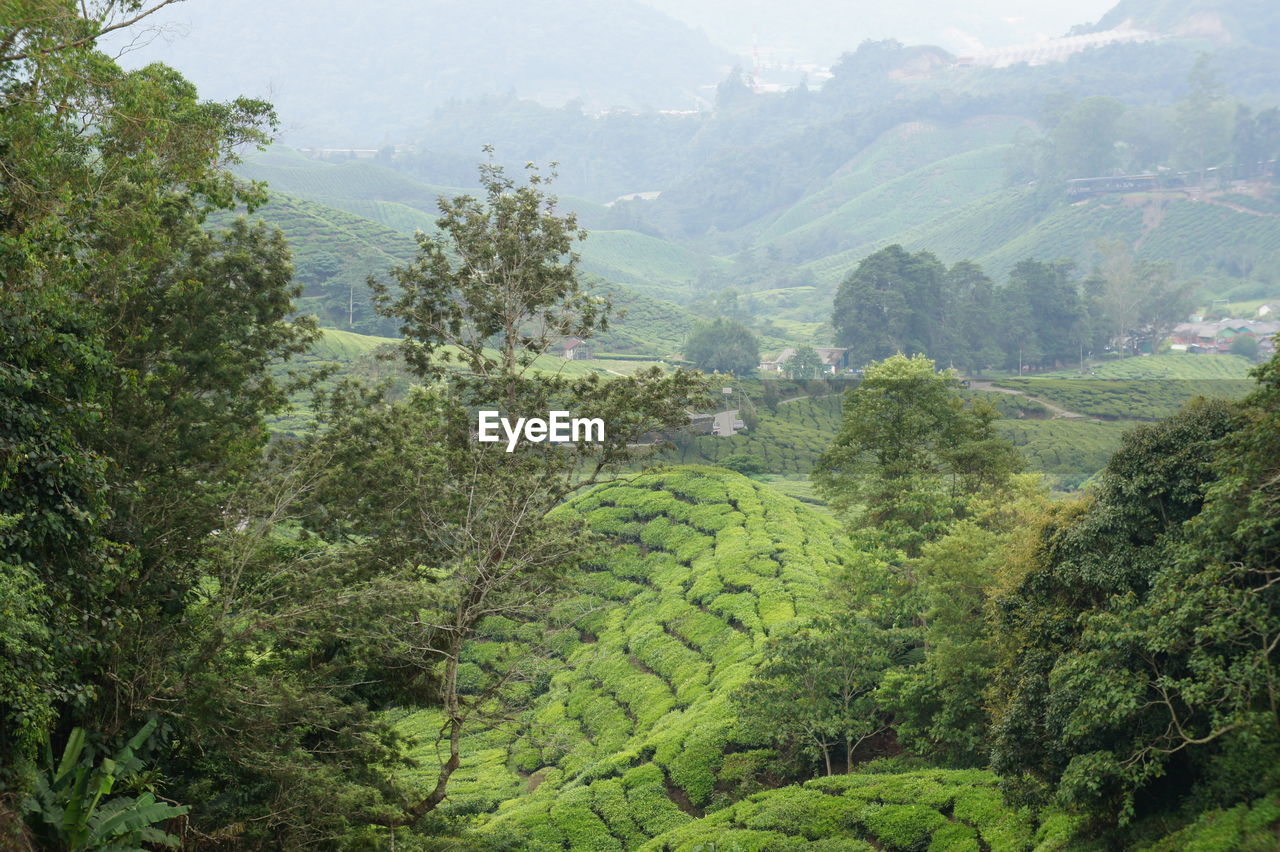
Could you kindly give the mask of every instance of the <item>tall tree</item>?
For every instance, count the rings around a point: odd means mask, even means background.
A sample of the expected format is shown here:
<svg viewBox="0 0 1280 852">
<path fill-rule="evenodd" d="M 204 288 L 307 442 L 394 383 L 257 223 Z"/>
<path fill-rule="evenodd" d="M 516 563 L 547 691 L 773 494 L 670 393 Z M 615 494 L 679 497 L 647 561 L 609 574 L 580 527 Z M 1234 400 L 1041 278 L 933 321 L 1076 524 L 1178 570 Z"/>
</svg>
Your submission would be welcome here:
<svg viewBox="0 0 1280 852">
<path fill-rule="evenodd" d="M 1068 261 L 1048 262 L 1026 260 L 1017 264 L 1011 272 L 1005 291 L 1008 301 L 1010 327 L 1016 332 L 1006 340 L 1006 361 L 1011 365 L 1016 363 L 1053 365 L 1073 360 L 1077 354 L 1085 312 L 1078 286 L 1073 277 L 1074 264 Z M 1016 344 L 1022 347 L 1021 358 L 1013 351 Z"/>
<path fill-rule="evenodd" d="M 834 300 L 832 321 L 838 344 L 849 348 L 854 363 L 863 364 L 901 352 L 907 354 L 927 353 L 939 358 L 949 357 L 944 319 L 947 309 L 944 282 L 946 268 L 929 252 L 911 254 L 894 244 L 863 259 L 855 270 L 841 283 Z"/>
<path fill-rule="evenodd" d="M 947 328 L 951 341 L 949 348 L 956 363 L 969 370 L 977 372 L 1000 362 L 1003 356 L 998 344 L 1001 335 L 1000 312 L 993 282 L 978 265 L 969 261 L 959 261 L 948 270 L 945 287 L 952 309 Z"/>
<path fill-rule="evenodd" d="M 553 511 L 571 492 L 636 463 L 647 451 L 637 447 L 641 435 L 686 424 L 688 408 L 701 402 L 707 387 L 701 376 L 683 369 L 665 375 L 658 367 L 604 382 L 598 375 L 571 378 L 538 371 L 535 360 L 563 335 L 587 337 L 608 326 L 610 303 L 589 292 L 578 277 L 573 244 L 585 237 L 572 214 L 560 214 L 543 175 L 531 166 L 527 182 L 519 184 L 491 161 L 480 168 L 485 198 L 442 199 L 438 234 L 421 237 L 417 259 L 391 273 L 397 287 L 371 280 L 379 310 L 401 322 L 403 355 L 419 377 L 434 382 L 439 393 L 413 403 L 435 411 L 442 429 L 409 429 L 382 452 L 367 453 L 364 422 L 383 434 L 401 433 L 378 424 L 387 417 L 376 402 L 344 430 L 342 457 L 370 472 L 359 481 L 382 483 L 378 499 L 362 500 L 349 493 L 351 479 L 328 500 L 329 536 L 371 538 L 381 544 L 376 558 L 406 570 L 430 564 L 437 580 L 416 625 L 418 679 L 432 684 L 432 699 L 444 714 L 438 744 L 442 756 L 429 789 L 404 792 L 404 807 L 363 815 L 363 819 L 390 826 L 415 823 L 445 802 L 451 777 L 461 764 L 461 739 L 479 720 L 511 719 L 511 708 L 503 701 L 507 686 L 527 675 L 527 668 L 514 662 L 489 671 L 480 685 L 464 683 L 459 674 L 465 652 L 495 618 L 526 625 L 543 618 L 564 588 L 564 574 L 590 551 L 582 529 Z M 471 430 L 472 411 L 493 407 L 513 420 L 559 410 L 603 421 L 603 436 L 569 443 L 530 443 L 513 448 L 476 441 Z M 420 459 L 419 475 L 405 479 L 401 458 Z M 415 420 L 414 412 L 391 409 L 395 420 Z"/>
<path fill-rule="evenodd" d="M 62 733 L 78 723 L 108 738 L 136 730 L 136 716 L 157 710 L 173 673 L 150 663 L 169 631 L 181 630 L 182 602 L 197 580 L 212 532 L 225 524 L 220 502 L 266 443 L 263 417 L 285 401 L 268 365 L 305 347 L 312 332 L 308 320 L 290 320 L 292 288 L 288 256 L 279 237 L 259 225 L 207 229 L 208 212 L 262 201 L 261 187 L 240 185 L 223 167 L 242 143 L 264 141 L 275 120 L 268 104 L 246 99 L 220 105 L 199 100 L 192 85 L 159 64 L 127 73 L 93 48 L 95 38 L 164 4 L 42 2 L 7 6 L 0 28 L 0 181 L 0 276 L 5 282 L 5 312 L 45 324 L 42 331 L 6 338 L 4 363 L 47 372 L 51 388 L 66 380 L 64 392 L 30 401 L 27 417 L 40 410 L 69 455 L 57 465 L 92 463 L 103 480 L 97 494 L 78 513 L 77 526 L 110 545 L 69 572 L 55 560 L 38 563 L 50 626 L 65 618 L 84 629 L 51 644 Z M 10 456 L 6 490 L 21 487 L 23 456 Z M 62 366 L 36 366 L 43 357 L 60 358 Z"/>
<path fill-rule="evenodd" d="M 1100 284 L 1096 293 L 1097 320 L 1109 343 L 1120 350 L 1137 351 L 1145 345 L 1154 348 L 1192 307 L 1194 282 L 1178 280 L 1171 264 L 1136 259 L 1128 246 L 1121 241 L 1101 241 L 1097 247 L 1101 257 L 1095 272 Z"/>
<path fill-rule="evenodd" d="M 1172 724 L 1159 699 L 1170 684 L 1153 682 L 1140 675 L 1147 663 L 1164 657 L 1155 647 L 1142 652 L 1133 644 L 1134 606 L 1142 607 L 1186 530 L 1184 523 L 1199 514 L 1214 473 L 1212 465 L 1215 445 L 1232 430 L 1231 413 L 1224 403 L 1199 402 L 1170 420 L 1129 431 L 1105 470 L 1097 493 L 1089 499 L 1060 506 L 1045 519 L 1032 546 L 1020 548 L 1004 573 L 1011 588 L 997 601 L 1001 656 L 990 697 L 994 700 L 993 765 L 1019 797 L 1042 800 L 1053 795 L 1111 824 L 1133 815 L 1135 789 L 1153 779 L 1142 745 Z"/>
<path fill-rule="evenodd" d="M 981 401 L 967 404 L 958 396 L 958 381 L 951 372 L 938 373 L 933 362 L 920 354 L 910 359 L 899 355 L 867 368 L 862 383 L 845 393 L 843 422 L 831 446 L 819 459 L 812 477 L 837 511 L 848 513 L 856 526 L 878 525 L 914 557 L 922 544 L 941 535 L 962 514 L 967 496 L 1002 482 L 1023 463 L 1015 450 L 994 433 L 995 410 Z"/>
</svg>

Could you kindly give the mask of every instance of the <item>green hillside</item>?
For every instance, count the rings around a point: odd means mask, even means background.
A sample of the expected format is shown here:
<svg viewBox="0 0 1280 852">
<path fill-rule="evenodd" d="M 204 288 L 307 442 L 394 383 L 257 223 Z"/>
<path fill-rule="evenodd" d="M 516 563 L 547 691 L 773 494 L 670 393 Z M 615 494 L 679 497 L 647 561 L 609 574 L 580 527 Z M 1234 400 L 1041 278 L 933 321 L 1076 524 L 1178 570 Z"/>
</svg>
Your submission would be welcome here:
<svg viewBox="0 0 1280 852">
<path fill-rule="evenodd" d="M 305 198 L 273 190 L 269 203 L 255 212 L 254 216 L 280 227 L 293 252 L 296 278 L 305 290 L 296 303 L 300 311 L 316 314 L 323 326 L 377 335 L 395 333 L 394 324 L 374 312 L 369 300 L 368 276 L 385 277 L 388 270 L 413 258 L 418 247 L 410 232 L 431 227 L 435 218 L 399 202 L 327 196 Z M 621 316 L 595 342 L 597 352 L 652 355 L 655 359 L 675 356 L 698 318 L 676 304 L 603 279 L 592 284 L 612 298 Z M 625 232 L 593 232 L 583 246 L 585 272 L 604 267 L 591 261 L 597 241 L 604 245 L 599 254 L 630 266 L 631 271 L 619 274 L 618 278 L 643 282 L 663 281 L 663 274 L 682 275 L 679 264 L 692 261 L 690 253 L 660 241 Z M 655 250 L 654 258 L 628 260 L 627 245 L 646 245 Z M 319 169 L 309 164 L 301 172 L 310 175 L 342 168 L 320 164 Z M 781 339 L 767 339 L 767 346 L 784 345 Z M 649 286 L 649 292 L 662 292 L 669 288 Z M 669 259 L 662 256 L 664 248 L 674 249 Z M 650 266 L 662 269 L 652 277 Z M 382 168 L 381 173 L 399 177 Z"/>
<path fill-rule="evenodd" d="M 825 215 L 779 237 L 771 243 L 783 251 L 805 257 L 850 253 L 862 256 L 889 242 L 897 241 L 900 234 L 918 223 L 949 218 L 967 205 L 1003 188 L 1004 147 L 995 147 L 959 154 L 896 178 L 862 193 Z"/>
<path fill-rule="evenodd" d="M 1076 829 L 1071 818 L 1055 814 L 1041 822 L 1032 812 L 1007 806 L 997 788 L 997 778 L 986 771 L 927 770 L 897 774 L 859 774 L 818 778 L 803 785 L 760 793 L 690 824 L 667 832 L 641 848 L 647 852 L 691 852 L 710 848 L 747 849 L 762 852 L 854 852 L 932 850 L 952 852 L 1020 852 L 1034 848 L 1038 852 L 1061 849 Z"/>
<path fill-rule="evenodd" d="M 681 441 L 674 452 L 675 458 L 682 463 L 723 464 L 734 458 L 747 458 L 762 471 L 772 474 L 809 475 L 819 457 L 829 446 L 839 427 L 841 396 L 836 393 L 821 397 L 798 399 L 778 405 L 776 412 L 758 410 L 759 424 L 756 428 L 730 436 L 701 436 Z"/>
<path fill-rule="evenodd" d="M 692 284 L 704 270 L 728 268 L 728 261 L 720 257 L 706 256 L 667 240 L 626 230 L 593 230 L 581 249 L 584 269 L 610 279 L 632 285 L 638 291 L 664 298 L 688 298 Z"/>
<path fill-rule="evenodd" d="M 599 291 L 609 296 L 620 316 L 610 324 L 610 328 L 593 340 L 595 353 L 645 354 L 660 358 L 670 358 L 681 350 L 685 340 L 699 318 L 687 309 L 668 301 L 648 297 L 627 287 L 596 280 L 595 285 Z"/>
<path fill-rule="evenodd" d="M 1089 828 L 1079 818 L 1051 809 L 1037 810 L 1007 803 L 996 775 L 985 770 L 905 769 L 893 761 L 869 764 L 861 771 L 758 792 L 739 790 L 738 780 L 774 759 L 770 751 L 736 740 L 735 712 L 727 697 L 760 663 L 764 640 L 792 631 L 821 609 L 823 583 L 836 569 L 867 559 L 850 548 L 835 522 L 746 478 L 716 468 L 680 467 L 635 476 L 597 487 L 561 510 L 580 514 L 605 541 L 608 556 L 588 566 L 576 596 L 558 606 L 547 620 L 560 631 L 547 667 L 551 674 L 527 711 L 515 724 L 473 733 L 463 743 L 464 760 L 450 787 L 450 809 L 470 815 L 481 835 L 531 852 L 696 852 L 715 848 L 760 852 L 1059 852 L 1096 850 Z M 1163 824 L 1146 827 L 1123 848 L 1158 851 L 1266 849 L 1280 814 L 1275 796 L 1225 811 L 1207 811 L 1171 834 Z M 459 677 L 471 677 L 521 637 L 517 625 L 495 622 L 466 658 Z M 433 766 L 436 712 L 392 713 L 401 732 L 415 738 L 424 766 Z M 432 775 L 425 770 L 406 770 L 402 779 L 429 785 Z"/>
<path fill-rule="evenodd" d="M 235 168 L 238 175 L 249 179 L 265 181 L 276 191 L 296 195 L 398 202 L 427 211 L 434 211 L 437 197 L 461 194 L 463 189 L 425 184 L 369 160 L 356 160 L 336 163 L 313 159 L 281 146 L 248 156 Z"/>
<path fill-rule="evenodd" d="M 770 241 L 830 214 L 859 196 L 896 179 L 965 152 L 1002 146 L 1010 141 L 1018 128 L 1027 126 L 1025 120 L 1000 116 L 984 116 L 949 127 L 935 122 L 913 122 L 900 125 L 886 132 L 835 172 L 827 182 L 795 203 L 773 221 L 759 238 L 764 242 Z"/>
<path fill-rule="evenodd" d="M 856 557 L 832 520 L 737 474 L 711 468 L 683 467 L 640 475 L 598 487 L 567 506 L 609 542 L 607 559 L 590 567 L 579 596 L 557 608 L 554 621 L 572 628 L 559 652 L 563 661 L 514 737 L 486 735 L 463 752 L 480 755 L 462 770 L 471 781 L 451 798 L 459 808 L 493 808 L 496 799 L 507 798 L 483 823 L 486 834 L 520 839 L 520 849 L 630 850 L 722 803 L 735 771 L 768 754 L 743 750 L 736 743 L 729 692 L 752 674 L 766 637 L 787 631 L 816 612 L 824 578 Z M 426 738 L 420 748 L 431 750 L 432 720 L 428 714 L 404 719 L 401 727 Z M 483 666 L 483 645 L 470 662 Z"/>
<path fill-rule="evenodd" d="M 272 192 L 269 202 L 254 213 L 253 217 L 279 227 L 289 244 L 293 257 L 296 279 L 304 288 L 303 296 L 296 300 L 298 311 L 315 314 L 323 326 L 340 327 L 371 334 L 386 334 L 394 331 L 393 325 L 375 313 L 370 305 L 367 280 L 370 275 L 383 275 L 386 271 L 411 259 L 417 249 L 413 238 L 359 215 L 280 192 Z"/>
<path fill-rule="evenodd" d="M 982 115 L 959 123 L 905 122 L 880 135 L 825 179 L 810 186 L 793 201 L 732 232 L 691 241 L 661 235 L 660 229 L 635 230 L 630 221 L 661 202 L 629 202 L 622 211 L 573 197 L 561 200 L 593 234 L 580 248 L 583 270 L 663 301 L 686 305 L 706 296 L 708 287 L 729 287 L 762 294 L 754 309 L 760 319 L 820 321 L 829 310 L 831 289 L 867 255 L 892 243 L 932 252 L 945 261 L 975 260 L 999 280 L 1020 260 L 1071 258 L 1085 268 L 1094 261 L 1099 239 L 1122 239 L 1142 258 L 1173 263 L 1183 275 L 1198 276 L 1212 293 L 1243 287 L 1239 299 L 1267 296 L 1241 280 L 1239 269 L 1266 269 L 1265 259 L 1280 255 L 1280 200 L 1262 190 L 1213 192 L 1200 201 L 1178 193 L 1114 195 L 1073 203 L 1047 196 L 1044 187 L 1008 187 L 1009 141 L 1030 126 L 1024 118 Z M 415 230 L 433 230 L 438 197 L 467 190 L 424 183 L 372 161 L 329 163 L 274 149 L 239 166 L 241 175 L 267 181 L 277 197 L 264 216 L 280 217 L 297 255 L 300 277 L 307 283 L 333 280 L 327 289 L 342 290 L 390 255 L 404 254 Z M 362 247 L 336 252 L 333 229 L 357 231 Z M 324 252 L 339 256 L 341 268 L 335 275 L 325 265 Z M 333 325 L 340 312 L 335 295 L 323 316 Z M 298 207 L 324 222 L 304 225 Z M 359 331 L 385 330 L 357 324 Z"/>
<path fill-rule="evenodd" d="M 1090 377 L 1068 372 L 999 380 L 997 384 L 1053 403 L 1070 411 L 1105 420 L 1155 420 L 1170 416 L 1189 401 L 1197 396 L 1235 400 L 1242 397 L 1255 386 L 1248 374 L 1252 365 L 1246 358 L 1232 355 L 1167 354 L 1125 359 L 1101 364 Z"/>
</svg>

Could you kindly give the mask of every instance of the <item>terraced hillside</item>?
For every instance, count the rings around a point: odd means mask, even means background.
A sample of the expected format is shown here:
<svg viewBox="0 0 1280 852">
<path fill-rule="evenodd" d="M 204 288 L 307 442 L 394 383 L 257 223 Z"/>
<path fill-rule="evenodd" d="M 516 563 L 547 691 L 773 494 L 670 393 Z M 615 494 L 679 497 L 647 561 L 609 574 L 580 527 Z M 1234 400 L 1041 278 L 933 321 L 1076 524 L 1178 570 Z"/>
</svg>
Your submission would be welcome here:
<svg viewBox="0 0 1280 852">
<path fill-rule="evenodd" d="M 559 608 L 557 619 L 576 628 L 563 652 L 564 663 L 537 701 L 519 737 L 480 734 L 464 752 L 480 755 L 460 770 L 466 786 L 450 796 L 462 808 L 489 810 L 485 831 L 520 840 L 530 850 L 631 850 L 725 802 L 735 772 L 764 755 L 735 742 L 730 692 L 753 673 L 766 638 L 792 629 L 816 611 L 827 574 L 856 558 L 833 521 L 740 475 L 712 468 L 680 467 L 635 476 L 596 488 L 568 505 L 609 541 L 608 556 L 590 567 L 581 596 Z M 432 718 L 425 714 L 404 720 L 406 729 L 430 735 Z"/>
<path fill-rule="evenodd" d="M 772 753 L 737 740 L 731 692 L 757 668 L 765 640 L 792 630 L 822 608 L 823 583 L 833 570 L 867 558 L 851 550 L 834 521 L 741 476 L 715 468 L 679 467 L 637 475 L 599 487 L 571 502 L 563 511 L 580 513 L 607 544 L 602 557 L 588 567 L 580 593 L 548 615 L 563 639 L 540 693 L 518 726 L 473 732 L 463 744 L 464 761 L 450 784 L 450 809 L 473 820 L 479 831 L 512 847 L 535 852 L 873 852 L 1086 852 L 1096 850 L 1087 827 L 1066 813 L 1008 805 L 995 775 L 985 770 L 862 771 L 759 792 L 739 791 L 739 778 L 774 759 Z M 1209 812 L 1169 837 L 1156 836 L 1129 848 L 1154 850 L 1264 848 L 1240 843 L 1266 841 L 1280 812 L 1274 798 L 1222 812 Z M 398 718 L 400 730 L 418 738 L 422 769 L 406 771 L 402 780 L 425 786 L 433 783 L 435 712 L 423 711 Z M 459 678 L 471 678 L 521 637 L 518 624 L 491 624 L 488 639 L 470 649 Z"/>
<path fill-rule="evenodd" d="M 623 209 L 582 198 L 562 198 L 561 207 L 573 210 L 594 236 L 581 247 L 583 271 L 623 284 L 643 296 L 684 305 L 704 294 L 709 284 L 761 291 L 762 315 L 774 320 L 820 321 L 828 315 L 833 288 L 867 255 L 892 243 L 937 254 L 943 261 L 974 260 L 999 281 L 1020 260 L 1070 258 L 1087 268 L 1099 239 L 1121 239 L 1141 258 L 1174 263 L 1184 274 L 1204 278 L 1207 292 L 1234 292 L 1243 281 L 1230 272 L 1243 259 L 1262 260 L 1280 252 L 1280 201 L 1260 185 L 1247 194 L 1220 192 L 1194 199 L 1179 193 L 1141 193 L 1107 196 L 1069 204 L 1043 187 L 1007 186 L 1006 168 L 1011 142 L 1031 124 L 1012 116 L 986 115 L 956 123 L 911 121 L 887 130 L 791 203 L 773 208 L 754 220 L 703 238 L 664 237 L 662 227 L 645 223 L 648 215 L 662 221 L 665 199 L 630 202 Z M 403 238 L 402 246 L 416 230 L 433 230 L 438 198 L 475 190 L 427 184 L 373 161 L 326 163 L 274 148 L 238 167 L 243 176 L 267 181 L 286 207 L 305 205 L 314 216 L 321 207 Z M 347 266 L 361 265 L 364 275 L 378 269 L 362 252 L 337 254 L 326 235 L 331 227 L 289 226 L 297 211 L 285 211 L 283 223 L 298 256 L 302 277 L 325 278 L 323 253 L 336 253 L 344 267 L 333 284 L 348 284 Z M 390 256 L 404 252 L 387 246 L 396 240 L 373 239 Z"/>
<path fill-rule="evenodd" d="M 839 428 L 842 397 L 837 393 L 817 398 L 801 398 L 779 404 L 775 413 L 760 409 L 758 427 L 729 437 L 701 436 L 682 442 L 674 452 L 675 459 L 683 463 L 725 464 L 735 457 L 752 459 L 763 472 L 778 474 L 808 474 L 821 454 L 827 449 Z"/>
<path fill-rule="evenodd" d="M 819 778 L 798 786 L 763 792 L 659 836 L 642 848 L 647 852 L 693 852 L 710 849 L 738 849 L 756 852 L 852 852 L 934 850 L 949 852 L 1015 852 L 1061 849 L 1076 831 L 1072 818 L 1052 814 L 1042 822 L 1030 810 L 1008 807 L 996 787 L 997 777 L 983 770 L 926 770 L 895 774 L 856 774 Z"/>
<path fill-rule="evenodd" d="M 1212 355 L 1164 354 L 1118 360 L 1101 364 L 1088 377 L 1069 371 L 997 380 L 997 386 L 1018 391 L 1088 417 L 1109 421 L 1134 420 L 1154 420 L 1170 416 L 1195 396 L 1238 400 L 1252 389 L 1253 383 L 1248 374 L 1252 364 L 1244 357 L 1233 355 Z"/>
</svg>

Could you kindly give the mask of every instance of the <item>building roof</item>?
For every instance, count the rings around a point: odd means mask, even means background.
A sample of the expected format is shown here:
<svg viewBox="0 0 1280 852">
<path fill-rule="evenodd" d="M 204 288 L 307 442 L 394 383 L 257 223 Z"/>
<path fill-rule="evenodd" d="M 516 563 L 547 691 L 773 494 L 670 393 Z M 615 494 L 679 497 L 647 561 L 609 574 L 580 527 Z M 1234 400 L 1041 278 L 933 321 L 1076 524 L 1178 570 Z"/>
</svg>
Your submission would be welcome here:
<svg viewBox="0 0 1280 852">
<path fill-rule="evenodd" d="M 842 361 L 845 355 L 848 351 L 848 348 L 834 347 L 816 347 L 815 350 L 823 364 L 828 366 L 837 364 Z"/>
<path fill-rule="evenodd" d="M 1215 339 L 1226 330 L 1237 333 L 1248 332 L 1262 336 L 1268 336 L 1280 332 L 1280 321 L 1268 321 L 1233 319 L 1222 319 L 1224 320 L 1180 324 L 1173 329 L 1176 336 Z"/>
<path fill-rule="evenodd" d="M 567 337 L 559 344 L 561 348 L 567 351 L 575 348 L 580 345 L 586 343 L 586 341 L 577 337 Z"/>
</svg>

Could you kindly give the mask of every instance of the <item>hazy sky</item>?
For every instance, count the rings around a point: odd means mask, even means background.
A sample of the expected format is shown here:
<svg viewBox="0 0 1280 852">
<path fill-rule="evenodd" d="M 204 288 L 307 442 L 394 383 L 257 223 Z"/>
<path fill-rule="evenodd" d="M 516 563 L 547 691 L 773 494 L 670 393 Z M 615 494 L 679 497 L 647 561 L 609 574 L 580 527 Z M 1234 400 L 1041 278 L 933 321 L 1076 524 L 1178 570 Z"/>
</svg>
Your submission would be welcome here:
<svg viewBox="0 0 1280 852">
<path fill-rule="evenodd" d="M 195 82 L 204 96 L 223 99 L 242 94 L 265 98 L 278 106 L 286 137 L 299 144 L 350 145 L 403 141 L 415 125 L 448 100 L 511 92 L 555 107 L 580 97 L 588 110 L 616 106 L 689 109 L 704 105 L 734 60 L 749 68 L 755 43 L 766 79 L 770 66 L 783 66 L 771 82 L 790 85 L 812 70 L 796 63 L 828 66 L 867 39 L 896 38 L 907 44 L 935 44 L 959 54 L 1062 35 L 1074 25 L 1099 20 L 1115 0 L 649 0 L 367 0 L 354 6 L 347 0 L 190 0 L 165 8 L 137 32 L 119 33 L 107 48 L 120 49 L 137 36 L 145 43 L 124 58 L 127 67 L 158 59 L 173 65 Z M 148 27 L 162 27 L 164 34 L 147 42 Z"/>
<path fill-rule="evenodd" d="M 754 38 L 763 48 L 780 48 L 826 64 L 864 39 L 893 37 L 908 43 L 932 43 L 960 53 L 1063 35 L 1073 25 L 1096 21 L 1115 4 L 1115 0 L 787 0 L 641 0 L 693 26 L 702 28 L 713 41 L 735 51 L 749 50 Z"/>
</svg>

